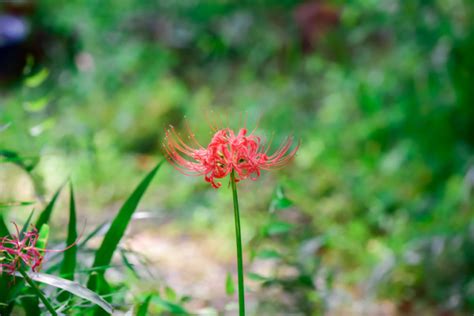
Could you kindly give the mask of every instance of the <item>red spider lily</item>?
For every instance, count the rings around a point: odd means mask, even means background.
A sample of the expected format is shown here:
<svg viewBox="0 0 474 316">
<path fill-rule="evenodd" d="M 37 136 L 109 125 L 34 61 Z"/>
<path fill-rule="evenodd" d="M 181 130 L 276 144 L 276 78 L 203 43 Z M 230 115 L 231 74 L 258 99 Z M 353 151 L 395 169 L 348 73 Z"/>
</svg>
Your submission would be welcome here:
<svg viewBox="0 0 474 316">
<path fill-rule="evenodd" d="M 186 175 L 204 175 L 205 181 L 209 182 L 214 188 L 218 188 L 222 185 L 214 180 L 226 177 L 229 173 L 233 171 L 237 174 L 236 182 L 248 178 L 255 180 L 260 176 L 261 170 L 267 170 L 284 166 L 292 159 L 298 148 L 298 144 L 294 149 L 290 151 L 294 139 L 290 137 L 281 145 L 282 146 L 271 155 L 267 154 L 269 146 L 266 148 L 262 144 L 261 138 L 248 132 L 246 128 L 241 128 L 237 134 L 232 130 L 228 128 L 217 130 L 208 146 L 204 147 L 197 141 L 192 133 L 188 137 L 191 144 L 189 145 L 180 137 L 172 126 L 166 133 L 165 141 L 163 145 L 168 159 L 176 169 Z"/>
<path fill-rule="evenodd" d="M 25 232 L 22 237 L 17 224 L 14 224 L 16 229 L 17 234 L 10 237 L 4 237 L 0 239 L 0 273 L 4 268 L 8 274 L 13 274 L 24 264 L 29 267 L 34 271 L 37 272 L 40 267 L 44 257 L 41 252 L 43 250 L 36 247 L 39 236 L 37 229 L 33 228 L 31 231 Z"/>
<path fill-rule="evenodd" d="M 6 237 L 0 238 L 0 275 L 4 269 L 9 274 L 13 275 L 23 264 L 31 268 L 33 272 L 38 272 L 44 259 L 43 253 L 48 252 L 64 252 L 77 244 L 77 240 L 73 243 L 65 248 L 60 250 L 45 249 L 36 247 L 39 237 L 39 231 L 34 227 L 29 231 L 22 234 L 19 230 L 17 224 L 13 223 L 15 227 L 16 233 Z M 78 238 L 79 241 L 80 236 Z"/>
</svg>

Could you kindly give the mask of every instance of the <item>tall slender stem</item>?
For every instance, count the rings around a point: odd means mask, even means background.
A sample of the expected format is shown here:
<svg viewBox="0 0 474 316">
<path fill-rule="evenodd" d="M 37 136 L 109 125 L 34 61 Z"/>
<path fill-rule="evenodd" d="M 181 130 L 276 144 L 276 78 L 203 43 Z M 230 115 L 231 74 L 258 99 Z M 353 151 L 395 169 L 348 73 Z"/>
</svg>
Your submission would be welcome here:
<svg viewBox="0 0 474 316">
<path fill-rule="evenodd" d="M 234 171 L 231 171 L 231 182 L 233 197 L 235 224 L 236 237 L 237 255 L 238 280 L 239 309 L 239 316 L 245 316 L 245 308 L 244 285 L 243 265 L 242 246 L 241 237 L 240 218 L 238 200 L 237 190 Z"/>
<path fill-rule="evenodd" d="M 21 274 L 23 278 L 30 286 L 39 298 L 44 304 L 45 306 L 51 314 L 52 315 L 56 316 L 58 315 L 48 299 L 45 296 L 36 284 L 28 275 L 23 269 L 18 269 L 19 273 Z"/>
</svg>

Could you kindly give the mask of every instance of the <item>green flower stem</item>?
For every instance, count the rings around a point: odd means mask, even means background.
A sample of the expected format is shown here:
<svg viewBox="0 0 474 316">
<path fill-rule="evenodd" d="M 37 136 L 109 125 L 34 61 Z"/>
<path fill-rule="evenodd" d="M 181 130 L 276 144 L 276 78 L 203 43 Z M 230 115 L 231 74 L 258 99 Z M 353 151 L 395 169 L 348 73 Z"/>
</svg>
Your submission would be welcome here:
<svg viewBox="0 0 474 316">
<path fill-rule="evenodd" d="M 244 285 L 243 265 L 242 246 L 241 237 L 240 218 L 238 200 L 237 190 L 234 171 L 231 171 L 231 182 L 233 197 L 235 224 L 236 237 L 237 253 L 238 280 L 239 309 L 239 316 L 245 316 L 245 308 Z"/>
<path fill-rule="evenodd" d="M 22 275 L 23 279 L 27 282 L 39 298 L 44 304 L 48 310 L 51 314 L 56 316 L 58 315 L 50 302 L 45 296 L 36 284 L 28 275 L 23 269 L 18 269 L 18 272 Z"/>
</svg>

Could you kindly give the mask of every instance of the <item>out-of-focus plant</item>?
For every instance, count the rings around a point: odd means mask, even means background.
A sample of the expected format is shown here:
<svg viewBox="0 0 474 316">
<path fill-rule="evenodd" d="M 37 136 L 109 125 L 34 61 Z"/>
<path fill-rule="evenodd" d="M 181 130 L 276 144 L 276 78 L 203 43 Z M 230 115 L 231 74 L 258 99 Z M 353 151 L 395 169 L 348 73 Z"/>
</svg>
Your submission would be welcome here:
<svg viewBox="0 0 474 316">
<path fill-rule="evenodd" d="M 3 315 L 11 314 L 17 302 L 21 302 L 22 306 L 27 314 L 39 313 L 42 309 L 38 299 L 42 302 L 47 311 L 54 315 L 80 309 L 88 310 L 88 306 L 81 307 L 72 303 L 77 298 L 82 298 L 100 306 L 96 309 L 97 314 L 105 313 L 110 315 L 113 311 L 113 306 L 96 293 L 74 281 L 78 257 L 76 251 L 81 251 L 84 243 L 77 244 L 76 212 L 74 194 L 71 185 L 70 196 L 70 215 L 68 230 L 67 241 L 70 245 L 64 250 L 59 251 L 64 253 L 61 261 L 57 261 L 48 266 L 48 260 L 44 260 L 44 253 L 58 252 L 58 250 L 44 250 L 49 230 L 48 223 L 61 190 L 58 190 L 50 202 L 40 214 L 35 226 L 40 230 L 27 230 L 31 217 L 27 220 L 23 229 L 15 234 L 10 234 L 4 222 L 4 214 L 11 204 L 1 205 L 2 216 L 0 226 L 1 231 L 0 248 L 0 266 L 1 270 L 0 283 L 1 287 L 0 306 Z M 89 276 L 88 286 L 102 295 L 110 294 L 110 287 L 106 282 L 104 274 L 109 266 L 113 255 L 143 194 L 161 165 L 161 162 L 145 178 L 126 202 L 110 225 L 102 244 L 96 252 L 96 258 L 91 269 L 88 270 Z M 38 273 L 37 271 L 42 264 L 46 265 L 48 270 L 60 269 L 60 273 L 64 278 L 48 274 Z M 53 292 L 43 293 L 37 282 L 51 286 L 74 295 L 67 295 L 63 292 Z M 30 287 L 25 287 L 24 283 L 15 279 L 16 276 L 21 277 Z M 170 306 L 179 306 L 170 302 Z M 89 235 L 86 241 L 93 236 Z"/>
<path fill-rule="evenodd" d="M 41 310 L 40 300 L 46 311 L 52 315 L 56 315 L 68 309 L 71 301 L 61 304 L 59 297 L 50 293 L 46 294 L 41 290 L 37 282 L 49 285 L 67 292 L 96 304 L 109 313 L 113 312 L 113 307 L 95 293 L 89 290 L 80 284 L 72 281 L 75 271 L 72 265 L 67 266 L 63 269 L 68 274 L 68 279 L 38 272 L 41 266 L 47 262 L 44 258 L 46 252 L 63 253 L 63 264 L 76 260 L 75 253 L 76 241 L 71 229 L 68 235 L 68 241 L 74 240 L 65 250 L 51 250 L 45 249 L 49 234 L 49 227 L 47 223 L 56 199 L 55 197 L 41 214 L 36 224 L 39 228 L 39 232 L 36 228 L 28 229 L 31 217 L 28 218 L 22 230 L 15 224 L 16 232 L 10 234 L 2 216 L 0 247 L 0 284 L 2 294 L 0 298 L 0 310 L 3 315 L 10 315 L 13 311 L 16 303 L 20 302 L 27 315 L 39 314 Z M 71 223 L 75 223 L 75 213 L 74 198 L 71 187 L 70 219 Z M 6 207 L 1 205 L 2 213 L 6 211 Z M 24 282 L 17 280 L 19 276 Z"/>
<path fill-rule="evenodd" d="M 327 244 L 325 234 L 315 236 L 312 232 L 308 216 L 302 213 L 294 203 L 283 193 L 283 189 L 280 185 L 276 190 L 269 206 L 269 214 L 262 228 L 258 230 L 249 243 L 252 250 L 251 255 L 251 262 L 255 270 L 249 273 L 248 277 L 258 283 L 260 287 L 267 291 L 273 290 L 270 295 L 265 295 L 265 291 L 259 295 L 257 313 L 278 313 L 284 311 L 288 313 L 302 313 L 306 315 L 322 315 L 326 310 L 331 291 L 331 272 L 322 263 Z M 273 300 L 275 291 L 284 297 L 278 304 Z"/>
</svg>

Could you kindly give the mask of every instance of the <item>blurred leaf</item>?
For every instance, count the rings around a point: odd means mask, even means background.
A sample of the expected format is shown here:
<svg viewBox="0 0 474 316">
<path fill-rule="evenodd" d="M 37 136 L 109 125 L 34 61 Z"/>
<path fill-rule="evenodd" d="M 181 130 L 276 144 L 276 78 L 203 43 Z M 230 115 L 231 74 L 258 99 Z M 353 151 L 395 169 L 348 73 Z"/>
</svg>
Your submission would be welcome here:
<svg viewBox="0 0 474 316">
<path fill-rule="evenodd" d="M 148 308 L 153 295 L 151 294 L 149 295 L 148 295 L 140 306 L 139 307 L 136 316 L 145 316 L 149 315 L 148 312 Z"/>
<path fill-rule="evenodd" d="M 106 266 L 110 264 L 113 255 L 120 241 L 124 234 L 133 214 L 137 207 L 140 200 L 157 172 L 163 163 L 162 160 L 142 181 L 124 204 L 114 219 L 100 247 L 96 252 L 95 259 L 92 267 Z M 91 275 L 88 282 L 88 287 L 94 289 L 96 280 L 94 280 L 97 276 Z M 100 272 L 105 274 L 105 269 Z"/>
<path fill-rule="evenodd" d="M 25 85 L 30 88 L 33 88 L 38 86 L 46 80 L 49 74 L 49 73 L 48 69 L 44 68 L 42 68 L 42 69 L 33 75 L 25 79 Z"/>
<path fill-rule="evenodd" d="M 0 209 L 5 208 L 15 207 L 28 206 L 33 204 L 36 202 L 28 201 L 12 201 L 10 202 L 6 202 L 0 203 Z"/>
<path fill-rule="evenodd" d="M 110 226 L 108 222 L 104 222 L 96 227 L 93 231 L 82 240 L 80 244 L 79 242 L 78 248 L 82 248 L 89 240 L 93 238 L 102 231 L 106 229 L 106 228 Z"/>
<path fill-rule="evenodd" d="M 24 284 L 21 279 L 17 281 L 14 277 L 6 273 L 2 273 L 4 274 L 0 274 L 0 315 L 9 315 L 13 308 L 15 304 L 15 300 L 20 296 L 20 292 L 23 288 Z"/>
<path fill-rule="evenodd" d="M 268 279 L 268 278 L 259 274 L 251 272 L 249 272 L 248 274 L 247 272 L 247 277 L 252 280 L 261 282 L 269 280 Z"/>
<path fill-rule="evenodd" d="M 0 292 L 0 315 L 4 315 L 6 316 L 11 315 L 14 305 L 14 301 L 11 302 L 7 304 L 8 303 L 3 303 L 4 300 L 3 299 L 4 294 L 8 294 L 8 288 L 6 287 L 7 285 L 4 286 L 4 284 L 6 280 L 2 280 L 2 278 L 0 278 L 0 290 L 4 292 Z"/>
<path fill-rule="evenodd" d="M 75 204 L 74 192 L 72 183 L 70 183 L 70 191 L 69 216 L 68 233 L 66 243 L 66 247 L 71 247 L 65 251 L 62 263 L 60 272 L 62 277 L 70 280 L 74 280 L 74 274 L 76 265 L 77 245 L 74 245 L 77 241 L 76 207 Z"/>
<path fill-rule="evenodd" d="M 188 295 L 184 295 L 186 296 L 182 296 L 180 300 L 180 303 L 183 304 L 184 304 L 192 300 L 192 297 Z"/>
<path fill-rule="evenodd" d="M 140 276 L 136 270 L 134 266 L 128 259 L 126 255 L 126 252 L 122 249 L 120 249 L 120 253 L 121 255 L 122 261 L 127 268 L 136 276 L 134 277 L 140 278 Z"/>
<path fill-rule="evenodd" d="M 113 312 L 113 307 L 101 297 L 97 294 L 78 283 L 74 281 L 72 281 L 52 275 L 40 273 L 28 272 L 28 276 L 35 281 L 43 283 L 69 292 L 79 297 L 89 301 L 101 307 L 105 311 L 112 315 Z M 21 277 L 21 274 L 18 273 L 15 275 Z"/>
<path fill-rule="evenodd" d="M 28 173 L 32 171 L 39 161 L 39 157 L 22 157 L 17 153 L 13 151 L 2 149 L 0 149 L 0 157 L 3 157 L 3 160 L 1 161 L 0 162 L 8 162 L 13 163 L 19 166 L 23 169 Z"/>
<path fill-rule="evenodd" d="M 175 315 L 191 315 L 183 307 L 177 304 L 169 302 L 170 301 L 165 300 L 160 297 L 156 295 L 152 297 L 153 302 L 163 308 L 164 310 L 169 312 Z"/>
<path fill-rule="evenodd" d="M 285 197 L 282 198 L 273 200 L 273 207 L 275 210 L 284 209 L 289 207 L 293 205 L 293 202 L 287 198 Z"/>
<path fill-rule="evenodd" d="M 23 69 L 23 75 L 28 75 L 32 71 L 34 64 L 34 57 L 30 54 L 29 53 L 26 59 L 26 63 Z"/>
<path fill-rule="evenodd" d="M 272 222 L 265 227 L 264 228 L 264 232 L 265 234 L 270 236 L 275 235 L 287 233 L 291 230 L 293 226 L 291 224 L 284 222 Z"/>
<path fill-rule="evenodd" d="M 5 223 L 4 216 L 4 212 L 0 211 L 0 237 L 4 237 L 10 235 L 9 230 Z"/>
<path fill-rule="evenodd" d="M 12 311 L 15 304 L 15 300 L 19 295 L 19 293 L 23 286 L 23 282 L 15 282 L 14 277 L 6 273 L 0 273 L 0 315 L 9 315 Z M 2 212 L 0 212 L 0 237 L 8 236 L 10 234 L 6 225 L 5 225 Z M 33 311 L 35 306 L 34 299 L 33 297 L 26 301 L 22 301 L 22 303 L 31 305 Z"/>
<path fill-rule="evenodd" d="M 48 241 L 50 230 L 49 225 L 47 224 L 43 224 L 45 225 L 42 225 L 41 229 L 39 232 L 39 236 L 38 240 L 36 244 L 37 248 L 41 249 L 45 249 Z"/>
<path fill-rule="evenodd" d="M 20 236 L 23 236 L 26 231 L 27 231 L 29 226 L 30 226 L 31 220 L 34 213 L 34 210 L 32 210 L 29 215 L 27 219 L 24 224 L 20 233 Z"/>
<path fill-rule="evenodd" d="M 39 300 L 38 298 L 34 296 L 34 294 L 28 291 L 29 296 L 23 296 L 20 301 L 23 308 L 27 316 L 40 316 L 41 314 L 41 310 L 39 307 Z"/>
<path fill-rule="evenodd" d="M 311 276 L 306 274 L 302 274 L 298 276 L 297 281 L 301 286 L 305 286 L 310 288 L 314 288 L 314 285 L 313 280 Z"/>
<path fill-rule="evenodd" d="M 41 230 L 42 225 L 46 224 L 48 223 L 55 204 L 60 193 L 62 189 L 63 185 L 61 185 L 49 203 L 40 215 L 36 223 L 36 229 Z"/>
<path fill-rule="evenodd" d="M 232 276 L 230 272 L 227 273 L 226 282 L 226 294 L 230 296 L 234 294 L 235 293 L 235 289 L 234 282 Z"/>
<path fill-rule="evenodd" d="M 257 257 L 263 259 L 272 259 L 281 258 L 281 254 L 274 250 L 268 249 L 264 249 L 266 250 L 259 251 L 256 256 Z"/>
<path fill-rule="evenodd" d="M 24 107 L 26 111 L 31 112 L 38 112 L 43 110 L 49 102 L 50 98 L 48 96 L 44 96 L 44 97 L 37 99 L 38 100 L 28 101 L 24 102 Z"/>
<path fill-rule="evenodd" d="M 168 300 L 172 301 L 176 301 L 177 299 L 177 295 L 176 293 L 171 287 L 167 286 L 165 288 L 165 295 Z"/>
<path fill-rule="evenodd" d="M 278 186 L 275 193 L 275 196 L 272 201 L 270 207 L 270 212 L 274 212 L 274 211 L 287 208 L 293 205 L 293 202 L 287 198 L 284 194 L 283 188 L 280 186 Z"/>
<path fill-rule="evenodd" d="M 11 277 L 5 273 L 1 273 L 0 276 L 0 315 L 9 315 L 11 311 L 9 300 L 9 294 L 11 286 Z M 0 238 L 4 237 L 9 235 L 9 230 L 5 223 L 3 215 L 4 215 L 4 212 L 0 212 Z"/>
</svg>

